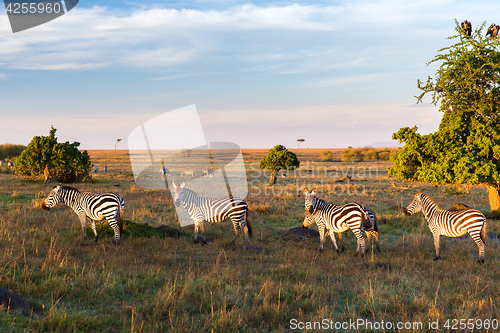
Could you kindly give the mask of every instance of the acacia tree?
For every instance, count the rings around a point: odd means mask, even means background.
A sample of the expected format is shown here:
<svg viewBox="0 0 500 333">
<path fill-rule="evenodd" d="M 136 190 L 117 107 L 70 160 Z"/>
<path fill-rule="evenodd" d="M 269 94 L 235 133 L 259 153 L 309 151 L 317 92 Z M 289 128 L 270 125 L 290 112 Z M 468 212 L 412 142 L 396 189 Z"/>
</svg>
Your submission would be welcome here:
<svg viewBox="0 0 500 333">
<path fill-rule="evenodd" d="M 86 150 L 82 152 L 78 151 L 79 142 L 69 143 L 70 142 L 58 143 L 55 135 L 56 129 L 52 126 L 48 136 L 35 136 L 26 148 L 17 159 L 16 168 L 16 173 L 30 179 L 38 178 L 43 175 L 46 182 L 51 179 L 56 178 L 61 182 L 74 182 L 86 180 L 90 178 L 89 173 L 91 162 L 90 158 Z"/>
<path fill-rule="evenodd" d="M 271 170 L 271 175 L 269 185 L 274 185 L 276 181 L 276 173 L 281 170 L 293 170 L 299 167 L 300 163 L 297 158 L 296 154 L 292 152 L 287 149 L 282 145 L 277 145 L 269 151 L 267 155 L 263 157 L 258 168 L 263 169 L 267 169 Z"/>
<path fill-rule="evenodd" d="M 484 22 L 469 38 L 455 20 L 457 34 L 448 39 L 459 39 L 455 44 L 440 50 L 438 55 L 428 64 L 440 62 L 434 81 L 430 76 L 425 84 L 419 80 L 418 87 L 422 92 L 417 98 L 417 103 L 422 102 L 422 98 L 427 94 L 431 94 L 433 105 L 438 105 L 443 116 L 437 132 L 424 135 L 417 133 L 417 127 L 403 127 L 392 138 L 405 143 L 405 147 L 401 149 L 395 161 L 394 167 L 389 170 L 389 175 L 394 175 L 403 180 L 428 182 L 436 184 L 483 184 L 488 190 L 491 210 L 500 210 L 500 172 L 500 38 L 483 37 Z"/>
</svg>

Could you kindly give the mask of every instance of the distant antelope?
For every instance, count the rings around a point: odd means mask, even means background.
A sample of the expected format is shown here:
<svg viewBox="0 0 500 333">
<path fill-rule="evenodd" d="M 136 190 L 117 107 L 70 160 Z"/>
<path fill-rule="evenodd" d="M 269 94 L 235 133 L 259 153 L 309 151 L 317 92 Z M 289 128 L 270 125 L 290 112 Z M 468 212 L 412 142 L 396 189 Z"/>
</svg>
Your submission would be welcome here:
<svg viewBox="0 0 500 333">
<path fill-rule="evenodd" d="M 203 176 L 205 177 L 209 177 L 213 178 L 214 177 L 214 173 L 213 173 L 212 169 L 205 169 L 207 170 L 203 170 Z"/>
<path fill-rule="evenodd" d="M 192 176 L 193 178 L 195 177 L 195 173 L 194 170 L 186 170 L 181 173 L 181 178 L 185 176 L 185 177 Z"/>
</svg>

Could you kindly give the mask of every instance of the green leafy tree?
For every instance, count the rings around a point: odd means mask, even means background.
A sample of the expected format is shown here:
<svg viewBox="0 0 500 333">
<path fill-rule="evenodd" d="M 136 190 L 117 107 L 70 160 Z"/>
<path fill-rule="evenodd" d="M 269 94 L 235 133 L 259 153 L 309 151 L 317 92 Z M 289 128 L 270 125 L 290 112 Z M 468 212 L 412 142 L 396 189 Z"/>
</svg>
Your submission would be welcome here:
<svg viewBox="0 0 500 333">
<path fill-rule="evenodd" d="M 291 152 L 282 145 L 277 145 L 269 151 L 267 155 L 263 157 L 258 168 L 263 169 L 267 169 L 271 170 L 271 175 L 269 185 L 274 185 L 276 181 L 276 173 L 281 170 L 293 170 L 299 167 L 300 163 L 295 153 Z"/>
<path fill-rule="evenodd" d="M 417 134 L 417 127 L 403 127 L 392 138 L 405 143 L 405 147 L 399 151 L 393 168 L 389 169 L 389 175 L 394 175 L 403 180 L 441 184 L 481 184 L 486 186 L 489 192 L 491 210 L 500 210 L 500 172 L 500 65 L 499 38 L 483 37 L 484 22 L 469 38 L 456 21 L 457 34 L 449 38 L 459 40 L 454 44 L 440 50 L 438 55 L 429 63 L 441 63 L 434 80 L 430 76 L 425 84 L 418 80 L 418 88 L 423 91 L 417 98 L 419 103 L 426 94 L 431 94 L 433 103 L 440 108 L 443 115 L 438 131 L 425 135 Z"/>
<path fill-rule="evenodd" d="M 23 150 L 27 147 L 23 145 L 19 145 L 7 143 L 5 144 L 0 145 L 0 160 L 8 159 L 12 159 L 20 155 Z"/>
<path fill-rule="evenodd" d="M 46 182 L 51 179 L 57 177 L 58 181 L 67 183 L 90 180 L 89 171 L 91 164 L 90 158 L 86 150 L 82 152 L 78 151 L 79 142 L 69 143 L 70 142 L 58 143 L 55 135 L 56 129 L 51 127 L 49 136 L 35 136 L 26 148 L 17 159 L 16 169 L 16 173 L 29 179 L 34 179 L 44 175 Z"/>
</svg>

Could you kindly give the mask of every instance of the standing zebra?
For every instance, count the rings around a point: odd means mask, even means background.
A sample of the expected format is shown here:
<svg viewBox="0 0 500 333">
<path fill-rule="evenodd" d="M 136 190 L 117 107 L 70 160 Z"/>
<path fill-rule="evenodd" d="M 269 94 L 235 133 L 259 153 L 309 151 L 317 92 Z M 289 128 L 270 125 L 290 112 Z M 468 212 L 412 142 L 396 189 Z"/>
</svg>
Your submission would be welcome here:
<svg viewBox="0 0 500 333">
<path fill-rule="evenodd" d="M 98 167 L 94 165 L 93 164 L 92 168 L 95 174 L 99 173 L 98 172 Z"/>
<path fill-rule="evenodd" d="M 114 231 L 115 236 L 113 241 L 116 245 L 120 245 L 120 237 L 123 226 L 123 218 L 124 200 L 117 193 L 110 193 L 98 194 L 86 192 L 81 192 L 75 188 L 58 184 L 60 185 L 54 187 L 49 195 L 44 201 L 42 207 L 44 210 L 48 211 L 61 202 L 69 206 L 79 217 L 82 229 L 84 239 L 87 238 L 86 233 L 87 217 L 89 217 L 91 222 L 91 226 L 95 236 L 95 241 L 98 242 L 98 237 L 95 222 L 106 219 Z"/>
<path fill-rule="evenodd" d="M 240 232 L 240 226 L 244 230 L 246 242 L 252 235 L 252 229 L 249 217 L 249 211 L 247 203 L 244 199 L 234 197 L 222 198 L 211 198 L 199 196 L 193 191 L 185 188 L 185 183 L 178 185 L 173 180 L 174 194 L 174 202 L 176 206 L 182 205 L 188 212 L 195 224 L 193 241 L 198 242 L 198 228 L 200 228 L 203 236 L 203 242 L 206 242 L 203 221 L 215 223 L 223 221 L 227 219 L 231 219 L 235 230 L 235 235 L 231 243 L 234 243 L 238 237 Z"/>
<path fill-rule="evenodd" d="M 480 211 L 471 208 L 466 210 L 450 212 L 439 208 L 438 204 L 426 195 L 421 193 L 416 193 L 413 200 L 405 210 L 405 215 L 409 216 L 421 210 L 428 222 L 428 225 L 433 235 L 436 254 L 434 260 L 441 259 L 439 251 L 439 241 L 440 235 L 451 237 L 457 237 L 462 236 L 468 233 L 478 246 L 479 252 L 478 262 L 483 264 L 485 255 L 484 251 L 486 238 L 486 221 L 485 217 Z"/>
<path fill-rule="evenodd" d="M 367 208 L 362 206 L 364 210 L 369 217 L 372 222 L 373 226 L 373 230 L 364 230 L 366 234 L 368 241 L 371 241 L 372 237 L 375 239 L 375 244 L 378 252 L 381 252 L 379 245 L 379 237 L 377 220 L 375 212 Z M 314 223 L 315 221 L 313 216 L 307 213 L 303 223 L 306 227 Z M 339 232 L 337 234 L 339 238 L 340 247 L 342 252 L 344 251 L 345 247 L 343 243 L 343 233 Z M 329 231 L 326 231 L 325 238 L 329 236 Z"/>
<path fill-rule="evenodd" d="M 305 208 L 311 214 L 311 218 L 303 223 L 303 228 L 306 229 L 311 224 L 315 222 L 317 223 L 320 235 L 320 251 L 324 251 L 325 231 L 326 228 L 338 254 L 339 249 L 336 243 L 334 232 L 341 233 L 348 230 L 352 230 L 357 239 L 357 245 L 356 256 L 361 250 L 361 256 L 364 256 L 365 246 L 365 241 L 362 235 L 362 230 L 374 231 L 370 218 L 367 214 L 362 206 L 356 203 L 352 203 L 339 206 L 332 204 L 328 204 L 315 196 L 315 190 L 310 192 L 304 188 L 305 202 Z"/>
</svg>

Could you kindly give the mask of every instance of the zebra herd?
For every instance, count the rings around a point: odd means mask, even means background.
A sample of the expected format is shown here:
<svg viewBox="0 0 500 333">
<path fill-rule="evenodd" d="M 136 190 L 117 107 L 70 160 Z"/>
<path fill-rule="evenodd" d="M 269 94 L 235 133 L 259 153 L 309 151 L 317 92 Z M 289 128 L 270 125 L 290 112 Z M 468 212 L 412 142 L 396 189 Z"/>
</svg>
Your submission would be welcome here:
<svg viewBox="0 0 500 333">
<path fill-rule="evenodd" d="M 357 241 L 356 255 L 364 256 L 365 250 L 365 241 L 362 233 L 365 232 L 368 240 L 374 238 L 378 252 L 380 252 L 378 226 L 375 212 L 357 203 L 350 203 L 343 205 L 329 204 L 316 196 L 316 191 L 304 189 L 306 216 L 301 226 L 306 230 L 311 224 L 316 223 L 318 227 L 320 236 L 320 251 L 324 250 L 325 237 L 329 236 L 337 252 L 344 251 L 343 243 L 340 250 L 336 243 L 335 232 L 342 243 L 342 232 L 350 230 L 354 233 Z M 186 188 L 185 183 L 177 184 L 174 180 L 172 184 L 174 189 L 173 198 L 175 206 L 182 206 L 186 209 L 194 223 L 194 241 L 198 242 L 198 232 L 201 228 L 202 242 L 206 242 L 203 221 L 215 223 L 230 219 L 235 230 L 235 235 L 231 243 L 235 242 L 243 229 L 246 242 L 252 235 L 252 227 L 249 217 L 249 210 L 247 202 L 241 198 L 232 197 L 218 199 L 201 196 Z M 405 211 L 405 215 L 411 215 L 419 211 L 423 213 L 433 236 L 436 253 L 434 260 L 440 259 L 439 244 L 439 236 L 458 237 L 468 233 L 476 243 L 479 249 L 478 263 L 483 263 L 485 255 L 486 227 L 486 218 L 480 211 L 470 208 L 462 211 L 452 212 L 442 209 L 430 198 L 425 194 L 417 193 Z M 69 206 L 79 217 L 84 237 L 88 216 L 97 242 L 98 238 L 95 222 L 106 219 L 114 231 L 114 243 L 118 246 L 123 226 L 124 199 L 116 193 L 97 194 L 86 192 L 82 192 L 72 187 L 60 185 L 54 187 L 41 206 L 45 210 L 49 210 L 61 202 Z"/>
</svg>

